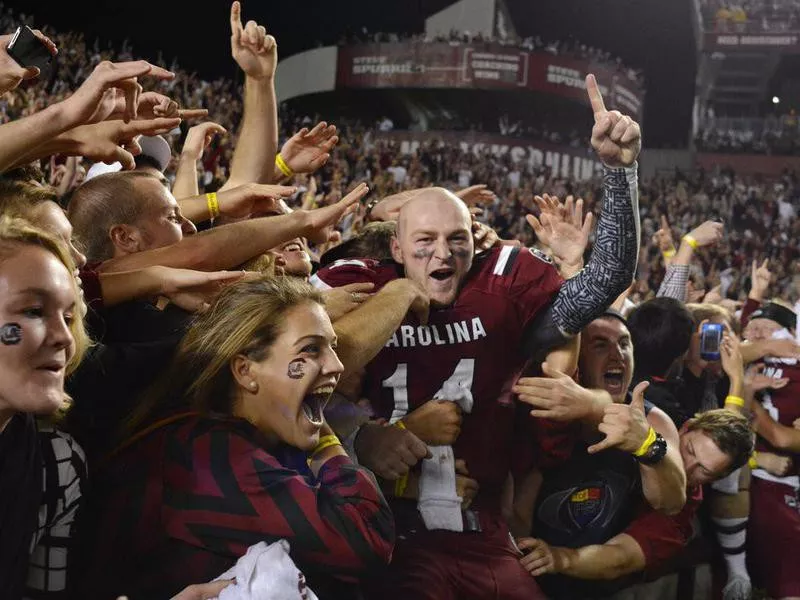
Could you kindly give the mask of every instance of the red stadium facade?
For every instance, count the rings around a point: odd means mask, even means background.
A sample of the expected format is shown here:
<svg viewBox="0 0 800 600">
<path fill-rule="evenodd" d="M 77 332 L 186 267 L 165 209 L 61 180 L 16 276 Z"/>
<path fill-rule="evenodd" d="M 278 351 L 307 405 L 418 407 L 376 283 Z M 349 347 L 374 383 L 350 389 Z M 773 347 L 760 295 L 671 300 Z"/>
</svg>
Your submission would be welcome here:
<svg viewBox="0 0 800 600">
<path fill-rule="evenodd" d="M 644 99 L 644 92 L 636 82 L 607 66 L 573 58 L 556 56 L 546 52 L 532 52 L 496 44 L 472 44 L 428 43 L 420 41 L 403 43 L 376 43 L 350 46 L 338 49 L 336 88 L 430 88 L 500 90 L 515 89 L 554 95 L 588 103 L 584 80 L 587 73 L 595 73 L 601 84 L 601 90 L 609 106 L 640 118 Z"/>
</svg>

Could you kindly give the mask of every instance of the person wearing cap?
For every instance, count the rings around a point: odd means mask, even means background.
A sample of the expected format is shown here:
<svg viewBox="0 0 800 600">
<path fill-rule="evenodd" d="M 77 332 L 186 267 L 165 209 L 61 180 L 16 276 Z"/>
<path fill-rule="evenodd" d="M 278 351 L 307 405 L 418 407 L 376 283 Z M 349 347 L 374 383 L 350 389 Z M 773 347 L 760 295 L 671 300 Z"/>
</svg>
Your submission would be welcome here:
<svg viewBox="0 0 800 600">
<path fill-rule="evenodd" d="M 769 389 L 762 393 L 759 401 L 753 402 L 754 427 L 758 433 L 756 461 L 760 464 L 752 471 L 750 517 L 747 533 L 748 552 L 754 583 L 765 588 L 770 596 L 778 599 L 800 597 L 800 571 L 796 568 L 800 561 L 800 528 L 798 458 L 800 451 L 800 430 L 794 428 L 793 423 L 800 415 L 800 367 L 796 358 L 780 358 L 765 356 L 759 361 L 762 374 L 774 380 Z M 751 343 L 780 340 L 794 340 L 797 316 L 791 309 L 776 301 L 760 304 L 752 293 L 743 310 L 744 338 Z M 774 454 L 783 459 L 781 471 L 765 469 L 759 455 L 768 453 Z"/>
<path fill-rule="evenodd" d="M 649 383 L 640 383 L 633 392 L 634 349 L 625 319 L 616 311 L 608 311 L 582 330 L 579 366 L 582 387 L 564 375 L 543 369 L 551 377 L 519 381 L 519 399 L 537 407 L 539 416 L 582 420 L 582 432 L 568 461 L 543 472 L 541 486 L 533 473 L 515 493 L 514 511 L 523 565 L 534 575 L 555 574 L 563 577 L 539 579 L 554 598 L 596 597 L 632 583 L 626 579 L 605 585 L 597 580 L 613 580 L 641 570 L 652 570 L 682 550 L 692 535 L 691 522 L 702 499 L 702 484 L 724 475 L 748 459 L 752 446 L 747 420 L 727 410 L 717 410 L 700 419 L 688 421 L 679 432 L 669 417 L 645 399 Z M 584 424 L 599 423 L 590 430 Z M 532 529 L 537 539 L 528 537 Z M 605 434 L 605 439 L 590 446 Z"/>
</svg>

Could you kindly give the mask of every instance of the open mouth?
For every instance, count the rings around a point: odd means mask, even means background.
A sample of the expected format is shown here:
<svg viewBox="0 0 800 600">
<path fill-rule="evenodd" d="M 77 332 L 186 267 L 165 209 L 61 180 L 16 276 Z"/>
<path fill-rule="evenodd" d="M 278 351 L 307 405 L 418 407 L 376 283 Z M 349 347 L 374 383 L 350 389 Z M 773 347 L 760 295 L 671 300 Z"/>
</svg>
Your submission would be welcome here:
<svg viewBox="0 0 800 600">
<path fill-rule="evenodd" d="M 324 422 L 324 409 L 330 397 L 334 390 L 334 386 L 325 386 L 316 389 L 305 396 L 301 405 L 303 414 L 310 423 L 315 426 L 322 426 Z"/>
<path fill-rule="evenodd" d="M 617 391 L 621 389 L 623 382 L 624 372 L 622 368 L 612 368 L 604 373 L 604 381 L 606 389 Z"/>
<path fill-rule="evenodd" d="M 434 279 L 441 282 L 446 281 L 453 277 L 455 271 L 453 268 L 445 267 L 431 272 L 429 276 Z"/>
<path fill-rule="evenodd" d="M 288 245 L 283 248 L 283 251 L 288 252 L 299 252 L 304 251 L 302 247 L 299 243 L 295 242 Z"/>
</svg>

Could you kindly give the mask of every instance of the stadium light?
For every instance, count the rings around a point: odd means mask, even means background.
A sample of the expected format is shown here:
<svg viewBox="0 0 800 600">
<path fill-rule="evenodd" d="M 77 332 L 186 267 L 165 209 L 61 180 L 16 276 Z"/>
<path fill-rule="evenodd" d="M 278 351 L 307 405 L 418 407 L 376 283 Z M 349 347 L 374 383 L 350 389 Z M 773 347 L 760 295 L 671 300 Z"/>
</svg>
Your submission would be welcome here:
<svg viewBox="0 0 800 600">
<path fill-rule="evenodd" d="M 773 96 L 772 100 L 773 104 L 777 104 L 776 105 L 780 103 L 780 98 L 776 96 Z"/>
</svg>

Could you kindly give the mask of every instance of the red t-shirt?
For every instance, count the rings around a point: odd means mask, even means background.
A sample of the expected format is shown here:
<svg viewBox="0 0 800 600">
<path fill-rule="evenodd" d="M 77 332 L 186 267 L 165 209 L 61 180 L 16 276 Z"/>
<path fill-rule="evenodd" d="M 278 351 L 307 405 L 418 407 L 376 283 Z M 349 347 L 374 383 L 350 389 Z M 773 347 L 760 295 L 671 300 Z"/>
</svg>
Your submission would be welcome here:
<svg viewBox="0 0 800 600">
<path fill-rule="evenodd" d="M 376 417 L 395 421 L 433 399 L 448 381 L 470 389 L 473 399 L 472 412 L 464 415 L 460 436 L 453 448 L 456 458 L 465 460 L 471 476 L 479 482 L 481 489 L 474 508 L 496 509 L 502 487 L 510 470 L 515 408 L 510 389 L 527 361 L 520 349 L 524 334 L 540 310 L 550 302 L 563 282 L 553 265 L 527 249 L 501 247 L 477 258 L 455 303 L 447 308 L 431 309 L 428 326 L 421 326 L 413 314 L 409 314 L 375 359 L 367 367 L 363 394 L 371 401 Z M 365 260 L 341 260 L 321 270 L 311 281 L 319 287 L 338 287 L 355 282 L 373 282 L 377 290 L 390 281 L 403 276 L 399 264 Z"/>
<path fill-rule="evenodd" d="M 646 562 L 646 570 L 652 570 L 673 558 L 686 547 L 693 535 L 692 523 L 697 510 L 702 502 L 703 494 L 702 486 L 687 488 L 687 500 L 683 508 L 678 514 L 669 516 L 655 510 L 647 503 L 643 502 L 636 516 L 624 533 L 634 538 L 641 548 L 644 554 Z"/>
</svg>

